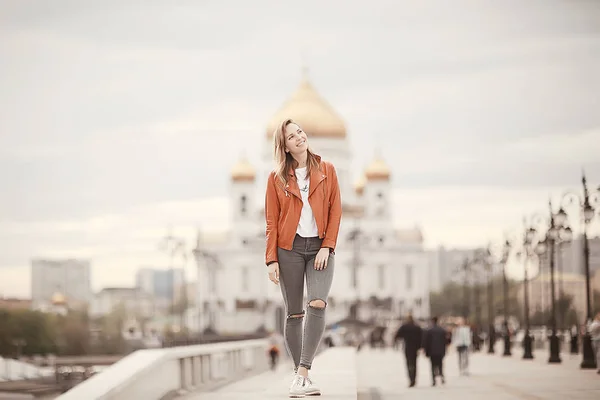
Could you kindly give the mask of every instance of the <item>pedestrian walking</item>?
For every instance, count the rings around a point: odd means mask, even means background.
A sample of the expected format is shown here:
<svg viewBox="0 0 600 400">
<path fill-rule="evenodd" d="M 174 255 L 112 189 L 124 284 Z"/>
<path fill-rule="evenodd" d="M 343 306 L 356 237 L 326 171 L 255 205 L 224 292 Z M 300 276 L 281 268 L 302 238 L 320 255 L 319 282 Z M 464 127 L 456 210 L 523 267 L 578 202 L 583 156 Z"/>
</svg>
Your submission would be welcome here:
<svg viewBox="0 0 600 400">
<path fill-rule="evenodd" d="M 423 330 L 414 321 L 412 315 L 408 315 L 407 320 L 397 331 L 395 339 L 401 339 L 404 343 L 404 350 L 408 374 L 410 383 L 408 387 L 413 387 L 416 385 L 417 361 L 418 350 L 422 347 L 423 339 Z"/>
<path fill-rule="evenodd" d="M 280 352 L 280 348 L 279 344 L 280 344 L 279 336 L 274 332 L 269 336 L 269 350 L 268 350 L 270 361 L 270 366 L 273 372 L 276 368 L 278 363 Z"/>
<path fill-rule="evenodd" d="M 578 354 L 579 348 L 579 333 L 576 325 L 572 325 L 574 326 L 570 329 L 570 353 L 573 354 Z"/>
<path fill-rule="evenodd" d="M 265 199 L 266 241 L 265 260 L 270 281 L 280 286 L 287 314 L 284 333 L 286 346 L 292 358 L 296 372 L 289 390 L 289 396 L 295 398 L 321 394 L 320 390 L 308 374 L 323 335 L 325 327 L 325 310 L 334 275 L 335 251 L 342 214 L 340 189 L 334 165 L 322 159 L 310 149 L 307 133 L 291 119 L 285 119 L 273 134 L 276 168 L 268 175 Z M 305 279 L 308 300 L 306 312 L 304 306 Z M 303 327 L 305 312 L 306 320 Z"/>
<path fill-rule="evenodd" d="M 459 370 L 461 375 L 468 375 L 469 373 L 468 369 L 469 361 L 468 357 L 469 355 L 469 350 L 472 343 L 472 334 L 471 330 L 469 326 L 463 318 L 459 318 L 458 325 L 455 329 L 453 333 L 453 342 L 457 350 L 459 358 Z"/>
<path fill-rule="evenodd" d="M 432 317 L 432 325 L 425 333 L 424 346 L 423 346 L 427 357 L 430 358 L 432 370 L 432 385 L 436 387 L 436 377 L 440 376 L 442 384 L 445 384 L 445 379 L 443 371 L 443 360 L 446 354 L 446 348 L 449 342 L 448 339 L 448 332 L 442 327 L 438 325 L 438 317 Z"/>
</svg>

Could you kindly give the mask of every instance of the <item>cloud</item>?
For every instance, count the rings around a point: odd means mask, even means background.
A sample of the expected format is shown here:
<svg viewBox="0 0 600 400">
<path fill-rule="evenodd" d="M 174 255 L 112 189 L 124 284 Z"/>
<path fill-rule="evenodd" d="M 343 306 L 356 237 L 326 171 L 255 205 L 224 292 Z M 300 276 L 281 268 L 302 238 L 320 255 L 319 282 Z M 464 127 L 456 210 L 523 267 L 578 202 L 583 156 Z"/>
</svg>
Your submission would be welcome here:
<svg viewBox="0 0 600 400">
<path fill-rule="evenodd" d="M 524 154 L 539 163 L 548 164 L 552 164 L 556 167 L 561 167 L 579 164 L 583 166 L 587 164 L 597 164 L 600 151 L 600 127 L 579 133 L 565 133 L 548 137 L 539 136 L 537 137 L 526 137 L 504 145 L 504 155 L 515 154 Z"/>
<path fill-rule="evenodd" d="M 593 183 L 600 179 L 598 102 L 600 58 L 600 8 L 597 2 L 508 1 L 500 3 L 426 1 L 407 4 L 380 0 L 375 7 L 338 1 L 282 4 L 266 0 L 237 4 L 236 12 L 218 2 L 180 1 L 176 5 L 155 1 L 107 1 L 100 5 L 71 1 L 52 6 L 25 1 L 7 3 L 0 14 L 0 52 L 5 55 L 0 71 L 0 176 L 2 185 L 0 233 L 11 250 L 0 256 L 0 266 L 22 268 L 34 254 L 74 254 L 100 257 L 97 271 L 116 271 L 119 267 L 157 259 L 152 244 L 168 224 L 191 226 L 204 198 L 221 198 L 228 193 L 228 171 L 243 151 L 258 168 L 265 142 L 263 129 L 272 115 L 298 84 L 302 64 L 309 64 L 311 81 L 347 121 L 354 177 L 359 175 L 378 147 L 393 171 L 393 185 L 400 189 L 398 222 L 424 223 L 429 243 L 466 244 L 501 229 L 511 215 L 527 210 L 561 188 L 576 186 L 583 167 Z M 98 282 L 110 282 L 111 277 L 99 272 Z"/>
</svg>

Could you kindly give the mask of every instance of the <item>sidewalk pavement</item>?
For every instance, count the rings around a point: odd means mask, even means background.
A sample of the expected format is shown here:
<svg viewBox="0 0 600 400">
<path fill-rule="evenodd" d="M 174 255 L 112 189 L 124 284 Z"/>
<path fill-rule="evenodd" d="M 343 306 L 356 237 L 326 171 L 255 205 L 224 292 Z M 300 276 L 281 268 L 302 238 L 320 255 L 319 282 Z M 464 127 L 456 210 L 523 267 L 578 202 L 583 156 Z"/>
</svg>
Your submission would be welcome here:
<svg viewBox="0 0 600 400">
<path fill-rule="evenodd" d="M 314 369 L 310 375 L 319 386 L 323 394 L 322 399 L 341 400 L 357 400 L 357 377 L 356 372 L 357 368 L 356 351 L 351 347 L 335 347 L 327 350 L 317 356 L 313 363 Z M 291 362 L 280 363 L 276 371 L 271 371 L 233 383 L 211 392 L 204 392 L 194 393 L 178 398 L 178 400 L 194 400 L 198 399 L 207 400 L 257 400 L 284 399 L 288 398 L 288 391 L 294 375 Z"/>
<path fill-rule="evenodd" d="M 562 364 L 547 364 L 547 351 L 537 351 L 535 360 L 522 360 L 522 352 L 520 348 L 514 348 L 512 357 L 503 357 L 498 350 L 492 355 L 483 352 L 470 354 L 470 376 L 459 376 L 457 353 L 452 349 L 443 362 L 447 384 L 432 387 L 431 368 L 429 359 L 421 355 L 417 362 L 418 367 L 417 384 L 415 388 L 408 388 L 408 379 L 404 356 L 401 351 L 374 349 L 365 348 L 358 353 L 358 400 L 407 400 L 472 399 L 501 400 L 600 399 L 600 377 L 595 370 L 581 370 L 578 366 L 579 358 L 564 353 Z"/>
</svg>

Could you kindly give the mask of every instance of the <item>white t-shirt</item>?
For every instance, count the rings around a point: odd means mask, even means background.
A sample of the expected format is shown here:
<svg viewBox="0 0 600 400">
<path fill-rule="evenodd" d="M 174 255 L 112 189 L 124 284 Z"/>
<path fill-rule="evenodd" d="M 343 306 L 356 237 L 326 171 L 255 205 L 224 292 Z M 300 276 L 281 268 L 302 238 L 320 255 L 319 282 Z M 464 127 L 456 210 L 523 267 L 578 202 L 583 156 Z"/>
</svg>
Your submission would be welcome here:
<svg viewBox="0 0 600 400">
<path fill-rule="evenodd" d="M 467 326 L 462 325 L 464 326 L 459 326 L 455 328 L 453 341 L 456 346 L 467 346 L 467 347 L 471 346 L 471 333 L 472 335 L 471 329 Z"/>
<path fill-rule="evenodd" d="M 306 167 L 295 169 L 297 181 L 299 187 L 303 205 L 299 222 L 296 233 L 302 237 L 314 237 L 318 236 L 318 230 L 314 216 L 308 199 L 310 187 L 310 178 L 307 174 L 307 168 Z"/>
</svg>

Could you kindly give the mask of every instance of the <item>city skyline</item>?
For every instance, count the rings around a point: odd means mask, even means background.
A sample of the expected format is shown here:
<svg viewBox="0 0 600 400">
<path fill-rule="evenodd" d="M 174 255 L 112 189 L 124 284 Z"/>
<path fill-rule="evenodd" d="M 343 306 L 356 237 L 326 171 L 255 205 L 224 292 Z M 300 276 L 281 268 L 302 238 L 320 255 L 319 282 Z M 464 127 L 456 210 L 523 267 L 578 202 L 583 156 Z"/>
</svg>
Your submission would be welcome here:
<svg viewBox="0 0 600 400">
<path fill-rule="evenodd" d="M 556 199 L 567 189 L 580 190 L 581 169 L 585 170 L 592 188 L 600 184 L 600 116 L 597 111 L 597 95 L 600 91 L 600 48 L 599 5 L 592 2 L 514 2 L 447 5 L 443 2 L 406 3 L 380 1 L 380 8 L 307 1 L 299 5 L 281 5 L 262 0 L 238 15 L 230 12 L 228 5 L 185 3 L 176 8 L 157 2 L 103 2 L 102 6 L 68 2 L 51 6 L 24 1 L 6 2 L 0 15 L 0 49 L 8 61 L 0 66 L 0 82 L 7 89 L 0 94 L 0 175 L 5 195 L 0 197 L 0 235 L 5 249 L 0 256 L 0 294 L 27 296 L 31 258 L 91 258 L 93 287 L 132 285 L 136 269 L 144 265 L 168 266 L 168 257 L 156 247 L 169 228 L 193 245 L 197 229 L 221 231 L 227 226 L 229 170 L 244 152 L 252 164 L 258 165 L 266 124 L 300 80 L 302 65 L 308 66 L 311 81 L 346 121 L 355 161 L 352 179 L 357 179 L 378 148 L 392 171 L 396 225 L 400 227 L 422 226 L 426 246 L 475 247 L 500 238 L 505 231 L 518 228 L 522 217 L 545 211 L 549 195 Z M 132 26 L 131 19 L 141 14 L 145 17 Z M 190 258 L 187 271 L 195 269 Z"/>
</svg>

